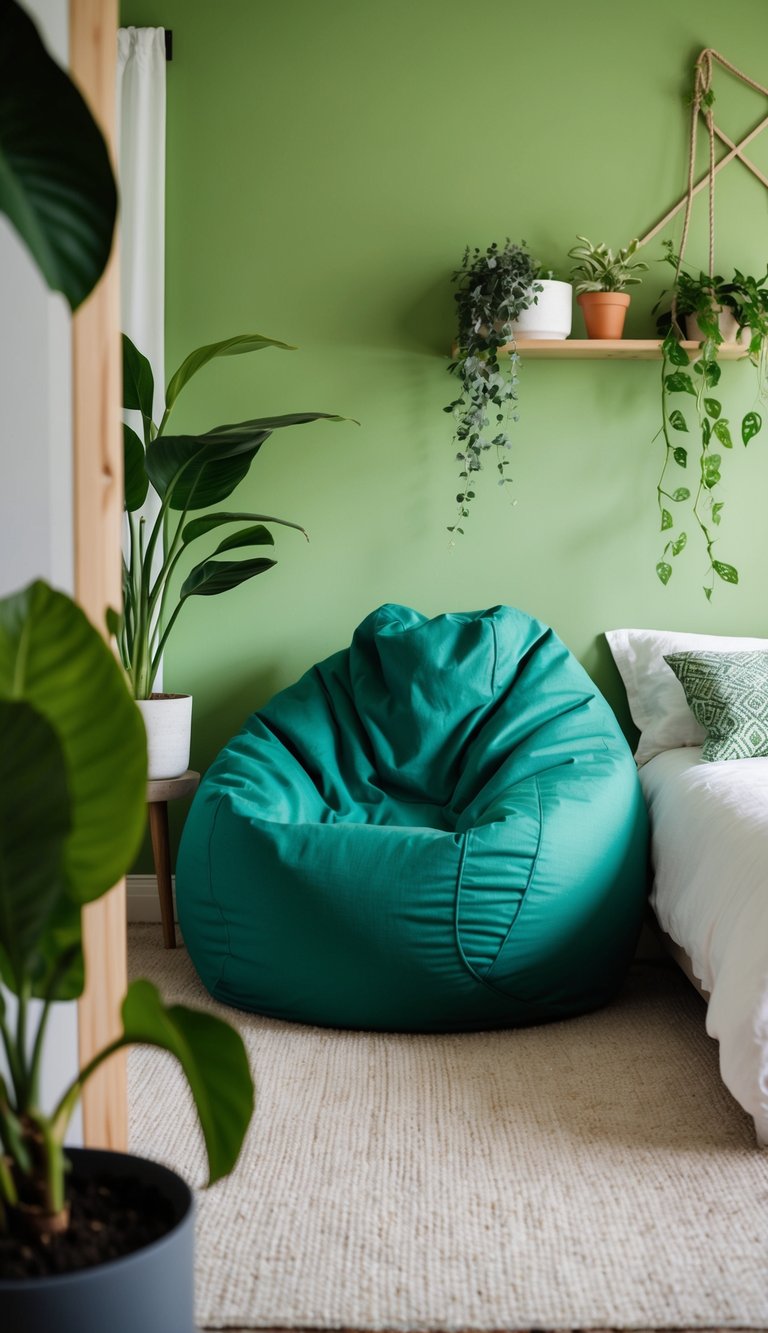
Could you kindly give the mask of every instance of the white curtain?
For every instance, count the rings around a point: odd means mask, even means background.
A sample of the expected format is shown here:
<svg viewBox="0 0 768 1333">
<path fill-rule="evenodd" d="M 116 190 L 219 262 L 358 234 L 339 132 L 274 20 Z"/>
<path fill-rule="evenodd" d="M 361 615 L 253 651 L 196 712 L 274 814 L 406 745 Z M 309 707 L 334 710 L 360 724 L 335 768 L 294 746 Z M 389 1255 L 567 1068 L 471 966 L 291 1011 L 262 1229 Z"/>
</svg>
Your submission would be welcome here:
<svg viewBox="0 0 768 1333">
<path fill-rule="evenodd" d="M 153 366 L 155 386 L 154 419 L 158 423 L 164 411 L 165 151 L 166 105 L 165 29 L 127 27 L 118 30 L 117 99 L 118 170 L 120 187 L 120 220 L 122 328 Z M 150 526 L 158 513 L 158 497 L 150 490 L 143 512 Z M 162 689 L 162 667 L 154 688 Z M 141 423 L 131 423 L 141 436 Z"/>
</svg>

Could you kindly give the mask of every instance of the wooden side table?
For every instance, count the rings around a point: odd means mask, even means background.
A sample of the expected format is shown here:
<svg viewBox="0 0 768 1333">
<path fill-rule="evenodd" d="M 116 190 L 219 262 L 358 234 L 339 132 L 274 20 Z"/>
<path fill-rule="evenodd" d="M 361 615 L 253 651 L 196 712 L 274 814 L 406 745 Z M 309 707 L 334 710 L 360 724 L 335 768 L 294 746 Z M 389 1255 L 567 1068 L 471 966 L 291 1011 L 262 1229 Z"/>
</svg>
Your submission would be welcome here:
<svg viewBox="0 0 768 1333">
<path fill-rule="evenodd" d="M 177 778 L 148 780 L 147 797 L 150 830 L 160 905 L 164 948 L 171 949 L 176 947 L 169 834 L 168 827 L 168 801 L 192 795 L 199 785 L 200 773 L 189 769 Z"/>
</svg>

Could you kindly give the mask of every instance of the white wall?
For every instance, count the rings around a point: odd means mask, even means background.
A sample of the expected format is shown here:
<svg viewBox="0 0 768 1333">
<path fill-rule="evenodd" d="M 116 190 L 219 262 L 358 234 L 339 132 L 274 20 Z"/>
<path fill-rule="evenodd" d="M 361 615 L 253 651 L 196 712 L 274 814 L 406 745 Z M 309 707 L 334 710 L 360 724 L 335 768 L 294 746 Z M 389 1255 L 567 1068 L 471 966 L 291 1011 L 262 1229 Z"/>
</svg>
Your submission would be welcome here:
<svg viewBox="0 0 768 1333">
<path fill-rule="evenodd" d="M 70 314 L 62 296 L 51 296 L 27 253 L 4 217 L 0 219 L 0 596 L 16 590 L 39 577 L 68 592 L 73 592 L 74 557 Z M 51 1015 L 42 1080 L 42 1104 L 48 1108 L 77 1069 L 77 1005 L 56 1005 Z M 50 50 L 62 64 L 68 56 L 68 0 L 25 0 Z M 81 1141 L 80 1121 L 73 1124 L 70 1142 Z"/>
</svg>

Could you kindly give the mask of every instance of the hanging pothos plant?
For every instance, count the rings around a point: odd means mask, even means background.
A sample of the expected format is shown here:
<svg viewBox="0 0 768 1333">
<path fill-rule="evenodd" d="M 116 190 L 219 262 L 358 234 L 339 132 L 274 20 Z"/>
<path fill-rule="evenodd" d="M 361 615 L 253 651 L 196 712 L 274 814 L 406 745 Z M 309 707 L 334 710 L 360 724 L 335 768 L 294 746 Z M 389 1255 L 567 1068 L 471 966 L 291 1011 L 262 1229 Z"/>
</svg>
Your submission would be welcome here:
<svg viewBox="0 0 768 1333">
<path fill-rule="evenodd" d="M 475 497 L 474 478 L 483 468 L 483 456 L 494 449 L 500 487 L 512 481 L 507 472 L 511 442 L 508 433 L 509 422 L 518 420 L 516 409 L 519 359 L 514 346 L 513 323 L 527 307 L 535 303 L 542 289 L 539 279 L 544 275 L 537 261 L 530 254 L 524 242 L 513 244 L 508 237 L 503 248 L 494 242 L 485 252 L 467 247 L 461 265 L 451 278 L 460 285 L 455 297 L 458 309 L 458 335 L 454 358 L 448 368 L 460 380 L 459 394 L 444 410 L 455 418 L 454 445 L 458 446 L 457 459 L 461 466 L 456 521 L 448 527 L 453 536 L 464 533 L 462 522 L 469 516 L 469 505 Z M 499 348 L 510 347 L 502 369 L 499 359 Z"/>
<path fill-rule="evenodd" d="M 722 312 L 732 313 L 736 337 L 745 329 L 750 330 L 749 357 L 759 369 L 759 393 L 764 391 L 766 348 L 768 344 L 768 272 L 759 281 L 736 270 L 732 280 L 726 281 L 718 275 L 686 273 L 668 241 L 666 260 L 675 268 L 676 276 L 672 294 L 672 309 L 660 317 L 659 330 L 662 335 L 662 427 L 665 455 L 657 490 L 661 532 L 670 533 L 655 571 L 665 587 L 673 574 L 673 561 L 688 544 L 688 533 L 682 527 L 673 535 L 676 524 L 673 507 L 692 500 L 690 511 L 703 540 L 708 563 L 703 593 L 710 600 L 717 580 L 736 585 L 740 579 L 736 566 L 716 557 L 715 548 L 724 505 L 717 490 L 721 481 L 722 449 L 733 449 L 732 428 L 717 390 L 722 375 L 717 353 L 725 340 Z M 698 437 L 698 451 L 692 485 L 674 485 L 675 469 L 688 469 L 689 449 L 681 437 L 692 433 L 689 424 Z M 701 337 L 700 352 L 693 359 L 682 343 L 684 335 L 680 320 L 695 317 Z M 762 427 L 762 415 L 754 407 L 743 416 L 739 428 L 742 442 L 746 447 Z M 688 417 L 683 409 L 686 397 L 694 400 Z"/>
</svg>

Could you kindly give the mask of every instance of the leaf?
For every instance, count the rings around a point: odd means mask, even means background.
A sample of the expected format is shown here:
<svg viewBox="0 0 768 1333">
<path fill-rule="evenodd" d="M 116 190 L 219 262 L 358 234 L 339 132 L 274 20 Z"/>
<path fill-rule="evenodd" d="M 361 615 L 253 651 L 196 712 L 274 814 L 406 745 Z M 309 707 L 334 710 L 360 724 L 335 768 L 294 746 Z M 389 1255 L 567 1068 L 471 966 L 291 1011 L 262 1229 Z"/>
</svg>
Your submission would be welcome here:
<svg viewBox="0 0 768 1333">
<path fill-rule="evenodd" d="M 62 292 L 74 311 L 98 282 L 110 254 L 117 206 L 116 189 L 105 141 L 79 91 L 46 50 L 33 23 L 19 4 L 6 0 L 0 7 L 0 205 L 31 254 L 50 289 Z"/>
<path fill-rule="evenodd" d="M 109 636 L 117 638 L 122 631 L 123 621 L 123 615 L 115 610 L 113 607 L 108 607 L 105 613 L 105 623 Z"/>
<path fill-rule="evenodd" d="M 154 379 L 152 369 L 148 360 L 135 346 L 126 334 L 122 334 L 123 360 L 123 406 L 125 410 L 138 410 L 141 414 L 143 419 L 145 442 L 150 440 L 153 411 L 154 389 Z"/>
<path fill-rule="evenodd" d="M 673 527 L 673 519 L 671 513 L 663 507 L 661 513 L 661 530 L 663 531 Z"/>
<path fill-rule="evenodd" d="M 713 429 L 714 434 L 719 441 L 725 448 L 733 448 L 733 442 L 731 437 L 728 423 L 726 419 L 720 419 L 715 422 Z"/>
<path fill-rule="evenodd" d="M 30 969 L 31 959 L 59 899 L 68 892 L 63 868 L 63 849 L 72 826 L 66 764 L 59 738 L 50 722 L 25 701 L 2 699 L 0 703 L 0 867 L 0 977 L 17 995 Z"/>
<path fill-rule="evenodd" d="M 684 531 L 671 545 L 671 551 L 673 556 L 675 557 L 679 555 L 685 547 L 687 542 L 687 535 Z"/>
<path fill-rule="evenodd" d="M 673 457 L 678 465 L 684 468 L 687 466 L 687 450 L 682 447 L 676 447 L 673 452 Z"/>
<path fill-rule="evenodd" d="M 274 537 L 264 525 L 254 525 L 230 534 L 221 541 L 212 554 L 217 555 L 228 550 L 250 546 L 274 545 Z"/>
<path fill-rule="evenodd" d="M 672 393 L 677 392 L 685 392 L 695 396 L 696 391 L 689 375 L 682 371 L 678 371 L 665 376 L 664 381 L 667 390 Z"/>
<path fill-rule="evenodd" d="M 229 1173 L 236 1163 L 254 1108 L 254 1087 L 243 1042 L 238 1033 L 224 1021 L 209 1013 L 175 1005 L 166 1006 L 154 985 L 146 980 L 136 980 L 129 986 L 122 1008 L 124 1035 L 127 1042 L 148 1044 L 170 1052 L 179 1060 L 189 1085 L 199 1117 L 208 1159 L 209 1185 Z"/>
<path fill-rule="evenodd" d="M 227 591 L 268 570 L 276 564 L 274 560 L 259 558 L 241 561 L 219 561 L 208 558 L 193 568 L 182 585 L 179 594 L 179 601 L 193 595 L 215 595 Z"/>
<path fill-rule="evenodd" d="M 658 577 L 665 587 L 668 583 L 673 571 L 672 567 L 668 562 L 660 561 L 656 566 L 656 572 Z"/>
<path fill-rule="evenodd" d="M 74 602 L 40 581 L 0 602 L 0 699 L 25 701 L 43 716 L 56 733 L 65 757 L 73 826 L 65 847 L 64 866 L 70 896 L 78 905 L 99 897 L 122 877 L 134 857 L 144 829 L 146 789 L 146 736 L 141 716 L 128 690 L 123 673 L 109 647 Z M 38 813 L 46 808 L 44 787 L 37 805 Z"/>
<path fill-rule="evenodd" d="M 257 334 L 242 334 L 200 347 L 188 355 L 170 379 L 166 391 L 166 412 L 171 409 L 181 391 L 194 375 L 214 358 L 242 354 L 274 347 L 284 350 L 296 350 L 295 346 Z"/>
<path fill-rule="evenodd" d="M 297 524 L 268 515 L 245 512 L 220 512 L 189 521 L 182 529 L 182 543 L 186 545 L 218 527 L 232 522 L 245 521 L 259 521 L 267 523 L 273 523 L 294 529 L 302 533 L 308 541 L 308 536 L 304 528 Z"/>
<path fill-rule="evenodd" d="M 731 584 L 738 584 L 739 578 L 737 569 L 731 565 L 714 559 L 713 564 L 713 569 L 722 580 Z"/>
<path fill-rule="evenodd" d="M 706 488 L 711 489 L 720 481 L 721 477 L 720 470 L 721 456 L 716 454 L 707 454 L 702 457 L 701 464 L 701 470 L 702 482 Z"/>
<path fill-rule="evenodd" d="M 124 457 L 124 507 L 129 512 L 135 512 L 144 504 L 149 488 L 149 482 L 145 468 L 145 453 L 143 444 L 137 434 L 128 426 L 123 424 Z"/>
<path fill-rule="evenodd" d="M 722 407 L 719 401 L 710 397 L 704 397 L 704 405 L 707 415 L 716 420 L 721 415 Z"/>
<path fill-rule="evenodd" d="M 715 525 L 719 525 L 721 521 L 721 512 L 724 506 L 724 502 L 716 502 L 712 504 L 711 515 L 712 521 Z"/>
<path fill-rule="evenodd" d="M 672 499 L 677 502 L 681 502 L 687 500 L 690 496 L 690 489 L 683 487 L 679 487 L 672 494 Z"/>
<path fill-rule="evenodd" d="M 706 597 L 708 601 L 711 601 L 712 595 L 712 588 L 708 587 L 709 586 L 704 586 L 703 590 Z"/>
<path fill-rule="evenodd" d="M 757 411 L 750 411 L 743 417 L 741 428 L 741 434 L 744 445 L 748 445 L 750 441 L 762 429 L 762 417 Z"/>
<path fill-rule="evenodd" d="M 705 381 L 708 387 L 716 387 L 720 380 L 721 376 L 721 368 L 718 363 L 712 360 L 708 360 L 703 363 L 703 372 L 705 376 Z"/>
<path fill-rule="evenodd" d="M 673 330 L 669 330 L 662 344 L 662 353 L 671 364 L 678 366 L 686 366 L 690 364 L 690 357 L 687 351 L 678 340 Z"/>
<path fill-rule="evenodd" d="M 242 438 L 223 444 L 219 438 L 210 439 L 205 436 L 159 436 L 149 444 L 146 457 L 147 471 L 151 482 L 162 499 L 169 497 L 170 507 L 177 510 L 204 508 L 227 499 L 246 475 L 258 451 L 269 436 L 269 431 L 243 432 Z"/>
<path fill-rule="evenodd" d="M 687 432 L 688 428 L 684 417 L 682 413 L 679 409 L 674 409 L 669 415 L 669 423 L 676 431 Z"/>
<path fill-rule="evenodd" d="M 170 508 L 176 510 L 206 508 L 227 499 L 246 474 L 260 448 L 274 429 L 323 419 L 336 421 L 343 419 L 326 413 L 306 413 L 260 419 L 222 426 L 200 436 L 159 436 L 147 448 L 146 465 L 149 479 L 162 499 L 170 494 Z"/>
</svg>

